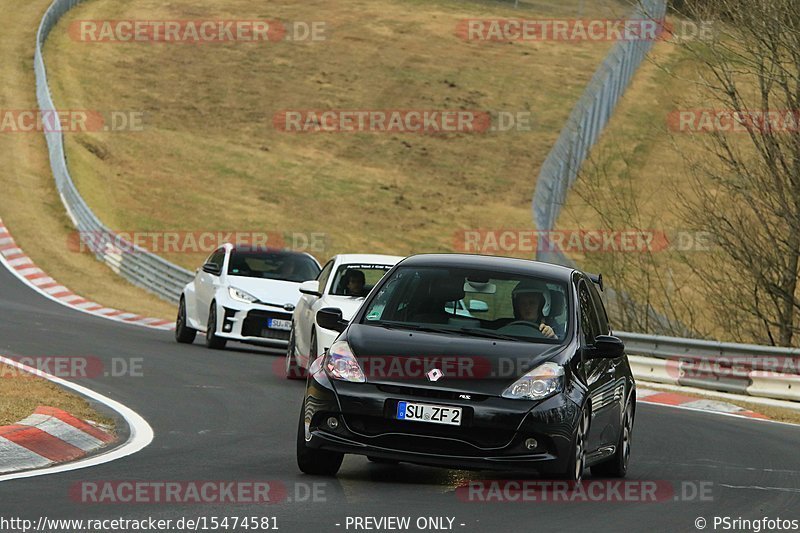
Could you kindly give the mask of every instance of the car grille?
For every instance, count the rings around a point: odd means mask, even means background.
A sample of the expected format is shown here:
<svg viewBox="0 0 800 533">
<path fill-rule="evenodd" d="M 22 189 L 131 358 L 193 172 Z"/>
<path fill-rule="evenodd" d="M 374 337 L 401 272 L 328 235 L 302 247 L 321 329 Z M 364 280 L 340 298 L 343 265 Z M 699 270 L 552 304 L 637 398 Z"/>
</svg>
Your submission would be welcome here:
<svg viewBox="0 0 800 533">
<path fill-rule="evenodd" d="M 290 335 L 289 331 L 266 328 L 268 319 L 292 320 L 292 314 L 255 310 L 257 311 L 250 311 L 244 321 L 242 327 L 242 335 L 246 337 L 257 337 L 271 339 L 288 341 Z"/>
</svg>

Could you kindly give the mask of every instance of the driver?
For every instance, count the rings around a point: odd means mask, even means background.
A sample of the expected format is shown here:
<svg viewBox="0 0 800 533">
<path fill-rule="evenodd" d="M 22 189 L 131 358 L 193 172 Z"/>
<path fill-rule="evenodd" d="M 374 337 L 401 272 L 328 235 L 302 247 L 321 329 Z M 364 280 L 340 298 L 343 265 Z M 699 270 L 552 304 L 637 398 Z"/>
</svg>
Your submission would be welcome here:
<svg viewBox="0 0 800 533">
<path fill-rule="evenodd" d="M 558 338 L 553 328 L 546 323 L 546 318 L 543 312 L 546 301 L 546 296 L 549 292 L 548 288 L 543 282 L 536 280 L 524 280 L 519 283 L 512 292 L 512 299 L 515 317 L 516 320 L 528 322 L 535 324 L 543 335 L 548 338 Z"/>
<path fill-rule="evenodd" d="M 360 297 L 365 296 L 365 275 L 362 271 L 354 269 L 348 269 L 345 274 L 345 295 L 349 296 Z"/>
</svg>

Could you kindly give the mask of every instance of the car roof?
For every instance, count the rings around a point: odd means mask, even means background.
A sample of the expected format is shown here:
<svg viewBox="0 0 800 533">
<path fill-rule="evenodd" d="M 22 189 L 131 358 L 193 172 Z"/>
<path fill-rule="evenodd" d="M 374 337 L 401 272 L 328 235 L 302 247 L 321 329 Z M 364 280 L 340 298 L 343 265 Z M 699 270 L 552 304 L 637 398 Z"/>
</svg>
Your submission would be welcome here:
<svg viewBox="0 0 800 533">
<path fill-rule="evenodd" d="M 340 254 L 335 257 L 339 264 L 356 264 L 360 263 L 367 264 L 393 265 L 402 260 L 405 256 L 399 256 L 376 254 Z"/>
<path fill-rule="evenodd" d="M 576 269 L 555 264 L 524 259 L 495 256 L 468 254 L 420 254 L 411 256 L 403 260 L 401 266 L 411 266 L 422 267 L 426 266 L 437 267 L 474 268 L 526 275 L 536 275 L 551 279 L 568 282 Z"/>
</svg>

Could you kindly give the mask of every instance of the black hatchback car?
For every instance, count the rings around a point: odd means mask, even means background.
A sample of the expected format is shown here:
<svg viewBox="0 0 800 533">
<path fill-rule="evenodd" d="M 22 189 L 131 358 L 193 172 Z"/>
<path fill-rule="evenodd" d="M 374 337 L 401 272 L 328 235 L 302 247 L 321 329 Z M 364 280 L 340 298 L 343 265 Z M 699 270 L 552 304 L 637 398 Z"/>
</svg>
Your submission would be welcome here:
<svg viewBox="0 0 800 533">
<path fill-rule="evenodd" d="M 580 480 L 586 466 L 598 476 L 623 477 L 627 472 L 635 407 L 635 384 L 622 341 L 611 335 L 607 315 L 596 285 L 602 290 L 602 280 L 574 269 L 527 260 L 469 255 L 416 255 L 399 262 L 374 289 L 349 324 L 335 308 L 319 310 L 316 320 L 321 326 L 343 332 L 326 352 L 311 364 L 298 428 L 297 459 L 300 470 L 311 475 L 336 475 L 346 453 L 365 455 L 377 462 L 405 462 L 455 468 L 506 470 L 537 473 L 568 480 Z"/>
</svg>

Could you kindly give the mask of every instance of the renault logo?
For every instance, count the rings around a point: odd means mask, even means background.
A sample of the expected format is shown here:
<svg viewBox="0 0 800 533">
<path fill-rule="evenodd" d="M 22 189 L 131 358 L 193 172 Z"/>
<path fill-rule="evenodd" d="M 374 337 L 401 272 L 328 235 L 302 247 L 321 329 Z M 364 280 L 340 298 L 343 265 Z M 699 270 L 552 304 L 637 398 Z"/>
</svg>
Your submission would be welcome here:
<svg viewBox="0 0 800 533">
<path fill-rule="evenodd" d="M 433 368 L 433 369 L 427 372 L 426 375 L 429 380 L 429 381 L 434 382 L 438 381 L 442 376 L 443 378 L 443 373 L 440 369 L 436 368 Z"/>
</svg>

